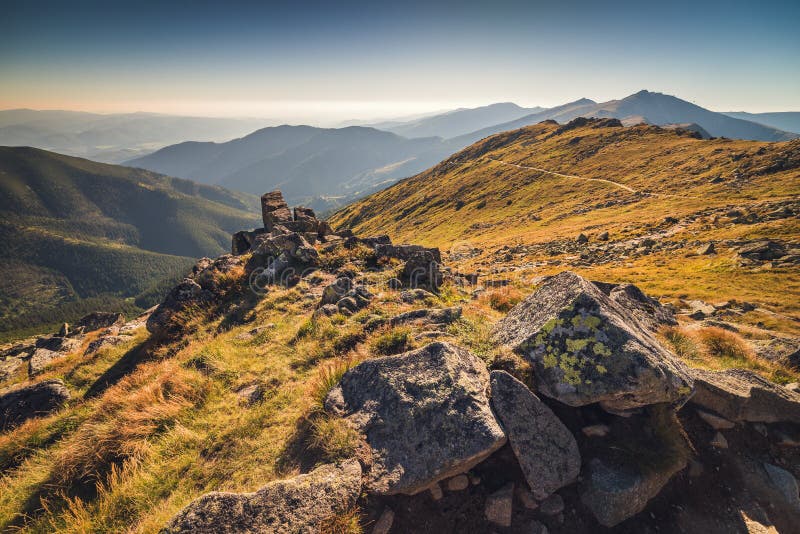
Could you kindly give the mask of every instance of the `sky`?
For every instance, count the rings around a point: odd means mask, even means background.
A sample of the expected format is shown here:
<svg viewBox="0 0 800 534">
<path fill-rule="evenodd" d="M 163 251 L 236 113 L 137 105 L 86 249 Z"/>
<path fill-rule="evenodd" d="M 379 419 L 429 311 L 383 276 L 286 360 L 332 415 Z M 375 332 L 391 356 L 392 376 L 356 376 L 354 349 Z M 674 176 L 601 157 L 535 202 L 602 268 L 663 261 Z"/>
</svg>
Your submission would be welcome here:
<svg viewBox="0 0 800 534">
<path fill-rule="evenodd" d="M 704 2 L 526 1 L 398 2 L 298 1 L 277 2 L 135 1 L 0 1 L 0 108 L 68 109 L 101 112 L 147 111 L 187 115 L 259 117 L 313 121 L 386 118 L 508 101 L 528 106 L 554 106 L 583 97 L 599 101 L 621 98 L 642 89 L 668 93 L 716 111 L 800 111 L 800 3 L 796 1 Z"/>
</svg>

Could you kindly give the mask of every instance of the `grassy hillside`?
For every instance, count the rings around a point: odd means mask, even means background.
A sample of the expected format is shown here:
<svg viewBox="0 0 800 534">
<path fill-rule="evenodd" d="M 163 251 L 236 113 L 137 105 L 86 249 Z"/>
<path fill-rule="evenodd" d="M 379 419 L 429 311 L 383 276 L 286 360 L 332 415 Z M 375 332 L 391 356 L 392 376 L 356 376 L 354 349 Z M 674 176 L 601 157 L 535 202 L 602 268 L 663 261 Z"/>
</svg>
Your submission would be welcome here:
<svg viewBox="0 0 800 534">
<path fill-rule="evenodd" d="M 691 297 L 717 302 L 733 299 L 762 303 L 773 321 L 792 331 L 800 330 L 800 278 L 796 264 L 743 266 L 736 252 L 741 244 L 768 237 L 796 247 L 800 238 L 800 225 L 795 214 L 800 193 L 800 141 L 778 143 L 696 139 L 688 133 L 650 126 L 620 127 L 601 121 L 589 121 L 584 126 L 543 123 L 483 139 L 427 171 L 346 207 L 333 216 L 333 224 L 367 234 L 388 233 L 397 241 L 421 242 L 457 252 L 462 270 L 480 269 L 488 276 L 499 262 L 513 262 L 504 270 L 528 277 L 571 268 L 592 278 L 634 282 L 655 295 L 672 299 Z M 710 241 L 716 244 L 716 254 L 698 256 L 696 249 Z M 581 246 L 574 240 L 583 232 L 590 243 Z M 563 173 L 555 175 L 510 164 Z M 608 231 L 608 242 L 597 238 Z"/>
<path fill-rule="evenodd" d="M 166 278 L 175 279 L 198 257 L 219 254 L 229 249 L 230 232 L 257 224 L 256 197 L 143 171 L 103 164 L 35 149 L 0 147 L 0 241 L 3 246 L 2 260 L 5 274 L 0 295 L 0 321 L 3 331 L 66 319 L 86 308 L 76 303 L 88 299 L 100 299 L 108 305 L 132 307 L 119 300 L 141 295 Z M 152 296 L 139 301 L 143 305 L 155 300 Z"/>
</svg>

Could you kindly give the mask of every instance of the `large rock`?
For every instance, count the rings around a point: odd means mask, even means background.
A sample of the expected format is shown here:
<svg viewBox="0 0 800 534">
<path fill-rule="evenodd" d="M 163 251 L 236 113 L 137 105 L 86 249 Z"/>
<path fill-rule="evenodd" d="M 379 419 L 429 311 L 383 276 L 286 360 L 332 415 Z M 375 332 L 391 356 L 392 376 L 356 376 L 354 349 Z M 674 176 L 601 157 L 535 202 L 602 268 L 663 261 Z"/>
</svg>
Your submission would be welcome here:
<svg viewBox="0 0 800 534">
<path fill-rule="evenodd" d="M 120 326 L 125 323 L 125 318 L 121 313 L 105 312 L 93 312 L 80 319 L 74 326 L 74 328 L 78 328 L 83 327 L 85 332 L 93 331 L 114 326 Z"/>
<path fill-rule="evenodd" d="M 643 326 L 651 332 L 655 332 L 661 327 L 667 325 L 678 325 L 673 313 L 667 308 L 661 305 L 659 301 L 649 297 L 642 292 L 638 287 L 632 284 L 623 284 L 614 287 L 609 293 L 609 298 L 635 318 Z"/>
<path fill-rule="evenodd" d="M 437 256 L 428 250 L 423 250 L 414 253 L 408 258 L 403 267 L 402 277 L 407 285 L 412 288 L 425 287 L 436 289 L 442 282 L 443 276 L 440 270 L 441 262 L 437 260 Z"/>
<path fill-rule="evenodd" d="M 743 421 L 771 423 L 776 422 L 787 422 L 800 423 L 800 394 L 771 382 L 750 371 L 738 369 L 715 371 L 692 369 L 696 391 L 690 402 L 713 411 L 731 421 Z"/>
<path fill-rule="evenodd" d="M 212 292 L 204 289 L 196 282 L 190 278 L 186 278 L 172 289 L 165 299 L 148 318 L 146 322 L 147 330 L 153 334 L 160 335 L 173 330 L 172 320 L 175 315 L 191 306 L 209 302 L 213 297 Z"/>
<path fill-rule="evenodd" d="M 534 368 L 536 391 L 572 406 L 580 406 L 599 402 L 603 407 L 613 411 L 620 411 L 663 402 L 673 403 L 687 397 L 692 391 L 692 379 L 685 366 L 669 353 L 638 321 L 601 291 L 596 285 L 571 272 L 563 272 L 546 281 L 531 295 L 515 307 L 494 327 L 493 336 L 495 341 L 509 346 L 531 362 Z"/>
<path fill-rule="evenodd" d="M 262 218 L 264 227 L 267 231 L 271 231 L 275 225 L 293 221 L 292 213 L 284 200 L 281 192 L 276 190 L 265 194 L 261 196 Z"/>
<path fill-rule="evenodd" d="M 439 309 L 433 308 L 428 308 L 413 310 L 395 316 L 390 319 L 390 324 L 397 325 L 407 323 L 420 323 L 436 325 L 444 325 L 452 323 L 459 319 L 462 314 L 462 308 L 459 306 Z"/>
<path fill-rule="evenodd" d="M 581 465 L 581 458 L 575 438 L 551 410 L 522 383 L 504 371 L 492 371 L 491 376 L 491 405 L 500 420 L 526 479 L 536 499 L 543 500 L 559 489 L 575 481 L 579 473 Z"/>
<path fill-rule="evenodd" d="M 367 476 L 366 486 L 369 492 L 376 494 L 415 494 L 442 480 L 467 471 L 505 443 L 506 438 L 490 407 L 486 392 L 489 376 L 484 363 L 467 350 L 445 343 L 434 343 L 420 349 L 398 355 L 367 360 L 345 373 L 340 382 L 328 395 L 325 405 L 329 412 L 343 417 L 363 435 L 373 452 L 373 465 Z"/>
<path fill-rule="evenodd" d="M 43 348 L 37 348 L 33 353 L 29 362 L 29 376 L 35 376 L 43 372 L 45 368 L 53 362 L 61 359 L 67 356 L 67 353 L 55 351 Z"/>
<path fill-rule="evenodd" d="M 641 469 L 633 459 L 625 464 L 610 465 L 596 458 L 589 461 L 588 474 L 584 481 L 581 499 L 603 526 L 612 527 L 642 511 L 646 506 L 648 501 L 658 494 L 673 475 L 685 467 L 685 460 L 677 459 L 657 469 Z"/>
<path fill-rule="evenodd" d="M 787 254 L 786 249 L 782 243 L 770 240 L 764 240 L 751 243 L 745 245 L 738 250 L 739 255 L 750 260 L 765 261 L 781 258 Z"/>
<path fill-rule="evenodd" d="M 357 460 L 349 460 L 340 466 L 324 465 L 307 474 L 268 484 L 256 492 L 239 494 L 222 492 L 214 492 L 204 495 L 191 503 L 175 516 L 164 529 L 164 533 L 216 534 L 221 533 L 273 533 L 277 534 L 318 533 L 324 521 L 355 504 L 361 489 L 361 469 Z"/>
<path fill-rule="evenodd" d="M 285 268 L 291 265 L 295 265 L 299 267 L 312 267 L 319 264 L 319 255 L 317 251 L 301 234 L 293 232 L 259 239 L 253 251 L 253 255 L 247 263 L 246 270 L 250 272 L 259 267 L 273 267 L 280 263 Z M 276 269 L 276 274 L 279 275 L 281 269 Z"/>
<path fill-rule="evenodd" d="M 388 257 L 406 261 L 410 259 L 415 255 L 419 253 L 427 253 L 433 261 L 441 264 L 441 254 L 438 248 L 429 248 L 419 245 L 401 244 L 403 245 L 394 245 L 382 242 L 384 240 L 379 240 L 374 246 L 377 257 Z"/>
<path fill-rule="evenodd" d="M 49 380 L 14 390 L 0 396 L 0 431 L 14 427 L 33 417 L 48 414 L 56 410 L 69 400 L 70 396 L 69 392 L 61 380 Z"/>
<path fill-rule="evenodd" d="M 257 229 L 253 230 L 245 230 L 237 232 L 232 235 L 232 239 L 231 254 L 236 256 L 249 252 L 256 242 L 258 237 L 266 233 L 266 229 Z"/>
</svg>

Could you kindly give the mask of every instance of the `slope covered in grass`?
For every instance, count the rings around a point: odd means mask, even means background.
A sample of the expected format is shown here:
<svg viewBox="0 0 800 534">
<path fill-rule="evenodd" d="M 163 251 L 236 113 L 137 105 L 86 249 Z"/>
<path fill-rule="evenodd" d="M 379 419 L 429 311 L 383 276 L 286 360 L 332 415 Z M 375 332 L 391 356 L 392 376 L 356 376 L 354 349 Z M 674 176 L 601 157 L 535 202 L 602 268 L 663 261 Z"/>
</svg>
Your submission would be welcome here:
<svg viewBox="0 0 800 534">
<path fill-rule="evenodd" d="M 104 164 L 30 148 L 0 147 L 0 238 L 4 275 L 0 296 L 0 320 L 5 331 L 42 322 L 62 321 L 73 314 L 59 312 L 79 301 L 103 296 L 107 302 L 136 297 L 166 278 L 175 279 L 198 257 L 219 254 L 228 249 L 232 230 L 257 225 L 256 197 L 143 171 Z"/>
</svg>

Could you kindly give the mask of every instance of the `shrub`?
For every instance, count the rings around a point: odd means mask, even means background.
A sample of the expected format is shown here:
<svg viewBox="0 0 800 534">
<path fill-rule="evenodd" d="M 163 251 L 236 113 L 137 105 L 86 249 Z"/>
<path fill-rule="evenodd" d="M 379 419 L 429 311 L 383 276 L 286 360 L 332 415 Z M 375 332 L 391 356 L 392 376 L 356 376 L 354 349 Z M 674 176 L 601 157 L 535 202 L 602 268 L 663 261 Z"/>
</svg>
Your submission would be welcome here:
<svg viewBox="0 0 800 534">
<path fill-rule="evenodd" d="M 388 331 L 379 335 L 371 344 L 372 351 L 382 355 L 389 355 L 401 353 L 409 350 L 413 347 L 412 334 L 410 328 L 396 328 Z"/>
<path fill-rule="evenodd" d="M 353 457 L 358 447 L 361 436 L 344 420 L 337 417 L 322 416 L 316 418 L 311 424 L 311 433 L 309 446 L 319 451 L 326 462 L 334 462 Z"/>
<path fill-rule="evenodd" d="M 508 312 L 518 303 L 523 300 L 523 294 L 515 288 L 508 287 L 501 289 L 495 290 L 488 293 L 487 297 L 490 307 L 501 312 Z"/>
</svg>

